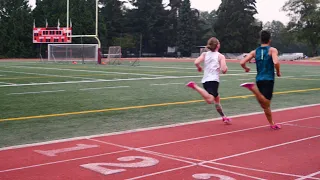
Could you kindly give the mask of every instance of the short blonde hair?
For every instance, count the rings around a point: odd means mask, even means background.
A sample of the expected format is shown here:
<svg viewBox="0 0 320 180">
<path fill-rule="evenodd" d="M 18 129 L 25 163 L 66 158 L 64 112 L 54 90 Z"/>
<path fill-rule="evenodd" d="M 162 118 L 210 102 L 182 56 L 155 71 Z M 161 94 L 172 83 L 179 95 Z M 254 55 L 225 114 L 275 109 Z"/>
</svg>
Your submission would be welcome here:
<svg viewBox="0 0 320 180">
<path fill-rule="evenodd" d="M 215 51 L 220 42 L 219 41 L 216 37 L 213 37 L 208 40 L 206 48 L 212 51 Z"/>
</svg>

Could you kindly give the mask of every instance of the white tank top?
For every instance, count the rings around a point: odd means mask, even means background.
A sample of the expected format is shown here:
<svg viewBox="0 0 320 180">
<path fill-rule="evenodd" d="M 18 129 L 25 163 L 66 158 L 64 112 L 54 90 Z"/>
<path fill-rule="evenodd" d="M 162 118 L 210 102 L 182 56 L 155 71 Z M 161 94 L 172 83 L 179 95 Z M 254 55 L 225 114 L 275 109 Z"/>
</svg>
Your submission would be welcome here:
<svg viewBox="0 0 320 180">
<path fill-rule="evenodd" d="M 202 83 L 204 83 L 210 81 L 215 81 L 220 82 L 220 66 L 219 57 L 220 53 L 218 52 L 212 52 L 210 51 L 205 53 L 204 68 L 204 75 L 202 79 Z"/>
</svg>

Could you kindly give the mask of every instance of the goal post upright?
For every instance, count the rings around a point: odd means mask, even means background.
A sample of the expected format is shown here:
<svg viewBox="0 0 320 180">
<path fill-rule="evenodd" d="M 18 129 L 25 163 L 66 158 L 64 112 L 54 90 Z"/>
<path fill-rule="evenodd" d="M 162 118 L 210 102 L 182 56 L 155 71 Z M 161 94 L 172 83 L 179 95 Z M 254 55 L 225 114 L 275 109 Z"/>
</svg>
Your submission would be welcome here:
<svg viewBox="0 0 320 180">
<path fill-rule="evenodd" d="M 85 37 L 92 38 L 92 37 L 96 39 L 98 43 L 98 64 L 101 64 L 102 60 L 101 62 L 101 42 L 98 36 L 98 32 L 99 16 L 99 0 L 95 0 L 96 2 L 96 17 L 95 30 L 95 34 L 93 35 L 72 35 L 72 34 L 69 36 L 68 34 L 68 37 L 80 38 L 78 37 L 82 37 L 81 38 Z M 67 28 L 69 28 L 70 16 L 70 0 L 67 0 Z"/>
</svg>

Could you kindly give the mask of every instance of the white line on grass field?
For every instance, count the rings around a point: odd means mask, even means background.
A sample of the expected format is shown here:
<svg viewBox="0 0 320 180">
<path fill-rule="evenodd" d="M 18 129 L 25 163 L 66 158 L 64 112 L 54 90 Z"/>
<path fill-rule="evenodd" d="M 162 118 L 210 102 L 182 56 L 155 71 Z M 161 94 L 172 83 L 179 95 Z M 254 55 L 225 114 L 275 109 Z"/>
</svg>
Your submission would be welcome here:
<svg viewBox="0 0 320 180">
<path fill-rule="evenodd" d="M 15 93 L 10 93 L 6 95 L 18 95 L 33 94 L 38 94 L 49 93 L 64 92 L 67 90 L 57 90 L 55 91 L 43 91 L 33 92 L 29 92 Z"/>
<path fill-rule="evenodd" d="M 12 87 L 31 86 L 36 86 L 49 85 L 68 84 L 72 84 L 89 83 L 108 82 L 115 82 L 130 81 L 149 80 L 154 80 L 173 79 L 178 79 L 195 78 L 199 78 L 203 76 L 162 76 L 164 77 L 159 77 L 141 78 L 137 78 L 119 79 L 105 79 L 107 80 L 102 79 L 91 81 L 87 80 L 79 81 L 66 81 L 62 82 L 44 83 L 31 83 L 25 84 L 7 85 L 0 85 L 0 89 L 2 87 Z M 256 74 L 254 73 L 244 73 L 240 74 L 224 74 L 220 76 L 234 76 L 245 75 Z"/>
<path fill-rule="evenodd" d="M 279 77 L 279 79 L 293 78 L 296 76 L 285 76 L 283 77 Z M 257 78 L 250 78 L 246 79 L 236 79 L 241 81 L 246 80 L 254 80 Z"/>
<path fill-rule="evenodd" d="M 162 69 L 172 69 L 183 70 L 187 70 L 185 69 L 190 70 L 196 70 L 195 66 L 194 68 L 192 67 L 184 67 L 170 66 L 171 67 L 165 66 L 167 67 L 161 66 L 137 66 L 138 68 L 142 67 L 142 68 L 146 67 L 145 68 Z M 227 71 L 234 72 L 244 72 L 244 70 L 229 70 Z"/>
<path fill-rule="evenodd" d="M 320 76 L 320 74 L 318 75 L 301 75 L 301 77 L 316 77 Z"/>
<path fill-rule="evenodd" d="M 104 89 L 117 89 L 128 88 L 131 86 L 116 86 L 114 87 L 107 87 L 93 88 L 89 88 L 79 89 L 82 91 L 99 90 Z"/>
<path fill-rule="evenodd" d="M 174 85 L 181 85 L 185 83 L 166 83 L 164 84 L 150 84 L 150 86 L 161 86 Z"/>
<path fill-rule="evenodd" d="M 0 83 L 1 84 L 14 85 L 16 84 L 13 83 L 1 82 Z"/>
<path fill-rule="evenodd" d="M 133 75 L 144 76 L 157 77 L 166 76 L 164 75 L 149 74 L 133 73 L 116 72 L 99 71 L 88 70 L 74 69 L 57 68 L 53 68 L 39 67 L 35 67 L 19 66 L 10 66 L 8 67 L 15 68 L 22 68 L 39 69 L 52 70 L 65 71 L 80 72 L 97 73 L 108 74 L 112 74 L 129 75 Z"/>
<path fill-rule="evenodd" d="M 27 72 L 11 71 L 6 71 L 0 70 L 0 72 L 4 72 L 13 73 L 20 74 L 35 75 L 43 76 L 54 77 L 59 77 L 68 78 L 83 79 L 93 80 L 97 80 L 99 79 L 93 78 L 78 77 L 74 76 L 68 76 L 58 75 L 50 74 L 34 73 Z"/>
</svg>

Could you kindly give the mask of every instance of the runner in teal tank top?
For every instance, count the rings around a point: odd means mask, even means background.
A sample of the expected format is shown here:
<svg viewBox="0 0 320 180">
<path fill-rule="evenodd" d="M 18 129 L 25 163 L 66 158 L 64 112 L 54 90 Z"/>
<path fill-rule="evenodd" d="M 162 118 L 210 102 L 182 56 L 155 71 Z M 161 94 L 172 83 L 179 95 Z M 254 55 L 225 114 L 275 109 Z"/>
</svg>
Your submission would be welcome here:
<svg viewBox="0 0 320 180">
<path fill-rule="evenodd" d="M 258 73 L 256 77 L 256 81 L 260 81 L 267 80 L 274 81 L 275 77 L 274 63 L 273 62 L 272 56 L 269 55 L 270 49 L 272 47 L 268 46 L 260 46 L 255 50 L 256 56 L 255 55 L 257 72 L 259 72 Z"/>
<path fill-rule="evenodd" d="M 270 32 L 266 31 L 262 31 L 260 35 L 261 46 L 252 51 L 240 62 L 241 66 L 245 69 L 246 72 L 250 72 L 250 68 L 248 68 L 245 64 L 253 58 L 255 58 L 256 62 L 257 75 L 256 76 L 256 87 L 254 83 L 246 83 L 239 85 L 248 89 L 255 95 L 257 99 L 264 111 L 267 118 L 272 129 L 279 129 L 282 127 L 279 125 L 274 123 L 270 107 L 271 101 L 273 94 L 275 75 L 275 68 L 278 77 L 281 76 L 279 60 L 278 59 L 278 50 L 270 46 L 271 40 L 271 36 Z"/>
</svg>

